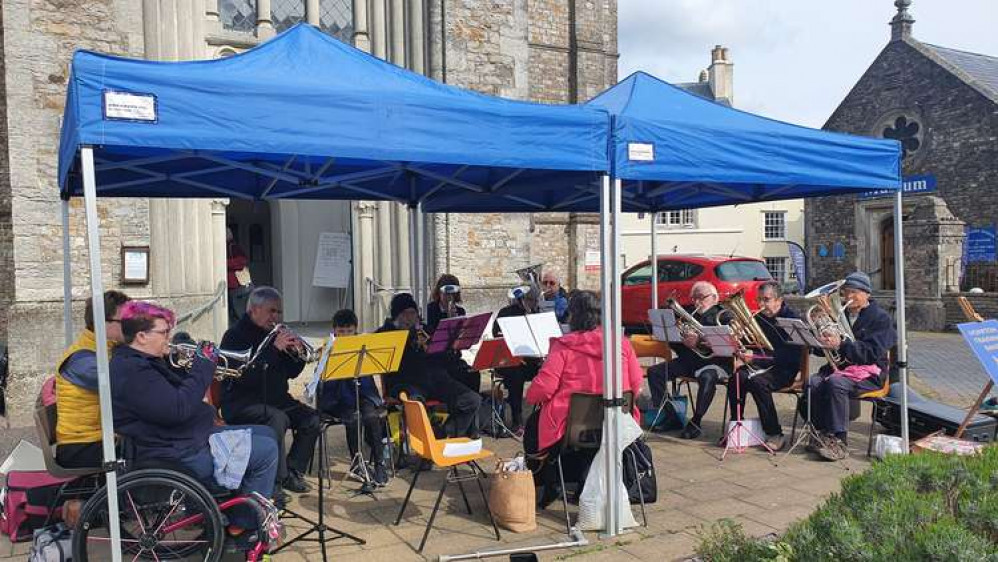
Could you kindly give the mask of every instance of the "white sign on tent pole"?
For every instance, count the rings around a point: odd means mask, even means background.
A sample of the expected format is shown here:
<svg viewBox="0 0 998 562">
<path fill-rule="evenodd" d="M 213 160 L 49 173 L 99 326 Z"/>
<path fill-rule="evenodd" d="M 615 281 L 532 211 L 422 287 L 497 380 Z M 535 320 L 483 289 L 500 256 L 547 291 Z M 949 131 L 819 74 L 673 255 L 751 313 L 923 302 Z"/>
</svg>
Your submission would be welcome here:
<svg viewBox="0 0 998 562">
<path fill-rule="evenodd" d="M 323 232 L 319 235 L 312 285 L 317 287 L 338 288 L 348 288 L 351 275 L 351 236 L 346 233 Z"/>
</svg>

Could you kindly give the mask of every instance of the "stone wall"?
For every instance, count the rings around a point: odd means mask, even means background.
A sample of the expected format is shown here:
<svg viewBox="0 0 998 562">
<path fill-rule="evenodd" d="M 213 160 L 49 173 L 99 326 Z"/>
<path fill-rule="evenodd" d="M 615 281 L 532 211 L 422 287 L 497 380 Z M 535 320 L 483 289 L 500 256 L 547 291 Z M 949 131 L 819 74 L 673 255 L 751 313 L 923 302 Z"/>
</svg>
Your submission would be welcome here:
<svg viewBox="0 0 998 562">
<path fill-rule="evenodd" d="M 14 298 L 14 268 L 12 216 L 11 207 L 10 176 L 8 138 L 9 134 L 8 129 L 6 91 L 6 73 L 4 39 L 5 38 L 3 9 L 0 9 L 0 342 L 7 342 L 7 311 Z"/>
<path fill-rule="evenodd" d="M 826 123 L 825 129 L 879 137 L 896 116 L 906 115 L 919 121 L 921 136 L 918 150 L 911 152 L 903 162 L 903 175 L 934 175 L 937 181 L 937 192 L 957 219 L 971 226 L 991 225 L 998 212 L 998 115 L 995 103 L 942 67 L 927 48 L 912 40 L 889 43 Z M 888 216 L 890 203 L 885 201 L 882 215 L 876 215 L 877 201 L 858 202 L 853 197 L 831 197 L 805 200 L 811 287 L 839 278 L 856 268 L 879 269 L 879 258 L 870 253 L 880 246 L 871 217 Z M 912 259 L 910 246 L 906 250 L 908 278 L 915 279 L 925 274 L 927 265 Z M 843 260 L 818 255 L 819 244 L 831 249 L 836 242 L 844 243 L 847 257 Z M 909 214 L 924 196 L 906 197 L 905 214 Z M 946 263 L 932 264 L 933 269 L 946 268 Z"/>
</svg>

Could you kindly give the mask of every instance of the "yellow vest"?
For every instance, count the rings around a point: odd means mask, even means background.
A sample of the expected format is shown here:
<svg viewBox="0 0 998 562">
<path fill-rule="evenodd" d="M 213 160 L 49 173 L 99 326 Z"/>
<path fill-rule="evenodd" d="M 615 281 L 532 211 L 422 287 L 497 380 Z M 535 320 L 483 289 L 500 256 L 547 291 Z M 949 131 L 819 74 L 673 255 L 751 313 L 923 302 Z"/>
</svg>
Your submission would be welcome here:
<svg viewBox="0 0 998 562">
<path fill-rule="evenodd" d="M 77 386 L 62 376 L 62 370 L 68 358 L 79 351 L 88 351 L 96 353 L 96 340 L 94 332 L 84 329 L 78 338 L 64 353 L 58 364 L 56 380 L 56 405 L 57 411 L 56 438 L 57 444 L 86 443 L 101 441 L 101 428 L 99 398 L 96 392 Z"/>
</svg>

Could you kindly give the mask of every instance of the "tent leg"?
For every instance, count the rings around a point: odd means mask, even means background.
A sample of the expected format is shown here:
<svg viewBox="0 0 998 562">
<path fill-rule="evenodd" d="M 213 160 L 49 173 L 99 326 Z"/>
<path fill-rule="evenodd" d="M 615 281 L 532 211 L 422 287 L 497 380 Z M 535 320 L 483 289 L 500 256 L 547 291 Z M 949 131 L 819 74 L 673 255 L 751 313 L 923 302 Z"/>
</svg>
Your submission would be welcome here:
<svg viewBox="0 0 998 562">
<path fill-rule="evenodd" d="M 901 384 L 901 427 L 903 450 L 906 454 L 909 450 L 908 395 L 906 315 L 905 304 L 905 281 L 903 243 L 903 226 L 902 189 L 896 193 L 894 211 L 895 249 L 896 319 L 897 332 L 898 336 L 896 361 L 898 366 L 899 379 Z"/>
<path fill-rule="evenodd" d="M 620 179 L 615 178 L 611 186 L 612 201 L 611 242 L 612 259 L 611 264 L 611 290 L 612 306 L 611 310 L 613 334 L 611 354 L 612 360 L 612 391 L 614 400 L 622 398 L 622 346 L 623 332 L 622 325 L 620 279 L 621 271 L 621 210 L 622 188 Z M 612 422 L 611 432 L 607 441 L 609 465 L 608 474 L 610 478 L 608 499 L 613 515 L 607 519 L 606 535 L 614 536 L 622 533 L 622 522 L 619 517 L 619 510 L 625 498 L 620 497 L 618 483 L 622 479 L 620 429 L 622 407 L 614 406 L 608 409 L 609 418 Z"/>
<path fill-rule="evenodd" d="M 408 220 L 409 250 L 410 261 L 409 265 L 410 289 L 413 296 L 421 307 L 424 305 L 420 293 L 420 286 L 418 276 L 418 249 L 420 242 L 418 238 L 418 230 L 416 222 L 419 217 L 414 205 L 407 206 Z"/>
<path fill-rule="evenodd" d="M 106 345 L 97 345 L 98 384 L 102 429 L 103 458 L 105 462 L 111 544 L 112 562 L 121 562 L 121 544 L 116 471 L 115 473 L 116 455 L 114 447 L 111 395 L 109 380 L 109 359 Z M 107 341 L 101 270 L 101 259 L 94 160 L 92 147 L 84 146 L 81 150 L 85 203 L 87 238 L 90 262 L 91 291 L 96 341 L 101 342 Z"/>
<path fill-rule="evenodd" d="M 603 394 L 605 399 L 613 399 L 613 361 L 608 359 L 612 357 L 612 343 L 614 331 L 612 313 L 612 265 L 611 206 L 611 177 L 604 176 L 601 183 L 600 202 L 601 275 L 601 307 L 603 346 Z M 610 519 L 614 513 L 612 495 L 616 487 L 612 485 L 613 481 L 609 470 L 605 470 L 606 481 L 605 488 L 608 492 L 607 501 L 604 506 L 604 514 L 605 528 L 608 533 L 611 529 Z M 603 426 L 604 446 L 606 446 L 613 435 L 612 410 L 607 408 Z M 613 463 L 608 461 L 607 468 Z M 608 459 L 613 455 L 607 455 Z"/>
<path fill-rule="evenodd" d="M 73 340 L 72 299 L 72 278 L 71 255 L 69 228 L 69 199 L 63 199 L 61 203 L 63 258 L 63 295 L 64 301 L 63 305 L 64 341 L 66 347 L 72 344 Z"/>
<path fill-rule="evenodd" d="M 419 302 L 424 303 L 427 284 L 426 279 L 426 267 L 425 258 L 426 245 L 425 222 L 426 216 L 423 210 L 422 202 L 416 207 L 416 233 L 418 242 L 416 246 L 416 274 L 417 290 L 420 296 Z"/>
<path fill-rule="evenodd" d="M 659 289 L 657 280 L 658 278 L 658 269 L 657 258 L 658 252 L 657 241 L 657 221 L 658 213 L 650 213 L 650 219 L 651 254 L 650 259 L 652 269 L 651 280 L 652 278 L 651 289 L 651 308 L 655 309 L 659 308 Z"/>
</svg>

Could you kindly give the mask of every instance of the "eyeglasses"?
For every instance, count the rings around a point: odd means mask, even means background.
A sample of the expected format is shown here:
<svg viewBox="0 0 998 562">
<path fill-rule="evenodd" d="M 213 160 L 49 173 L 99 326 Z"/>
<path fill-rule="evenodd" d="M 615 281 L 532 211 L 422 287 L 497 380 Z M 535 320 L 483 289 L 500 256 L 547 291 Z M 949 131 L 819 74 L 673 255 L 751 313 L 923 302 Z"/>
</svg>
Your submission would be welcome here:
<svg viewBox="0 0 998 562">
<path fill-rule="evenodd" d="M 776 297 L 758 297 L 757 300 L 759 303 L 763 303 L 774 302 L 778 300 L 780 300 Z"/>
<path fill-rule="evenodd" d="M 705 300 L 706 299 L 718 296 L 715 294 L 712 293 L 708 294 L 703 294 L 695 296 L 692 297 L 692 300 L 697 301 Z"/>
<path fill-rule="evenodd" d="M 145 330 L 145 332 L 149 332 L 159 334 L 165 336 L 169 334 L 172 330 L 171 328 L 168 328 L 159 330 L 157 329 L 153 329 Z"/>
<path fill-rule="evenodd" d="M 555 286 L 558 284 L 557 281 L 547 280 L 546 281 L 542 281 L 542 284 L 546 286 Z"/>
</svg>

